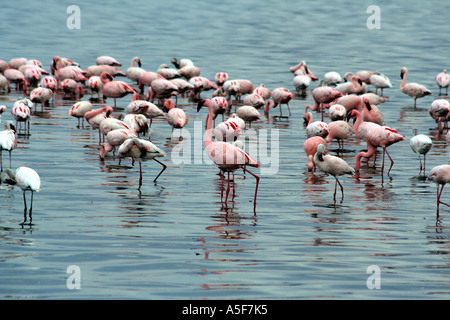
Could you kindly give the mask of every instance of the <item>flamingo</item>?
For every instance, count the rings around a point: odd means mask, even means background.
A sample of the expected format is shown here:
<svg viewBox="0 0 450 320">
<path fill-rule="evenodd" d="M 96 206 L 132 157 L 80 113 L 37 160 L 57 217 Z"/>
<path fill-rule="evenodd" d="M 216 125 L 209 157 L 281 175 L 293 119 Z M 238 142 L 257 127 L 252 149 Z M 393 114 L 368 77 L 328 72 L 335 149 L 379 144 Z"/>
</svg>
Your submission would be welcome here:
<svg viewBox="0 0 450 320">
<path fill-rule="evenodd" d="M 16 122 L 15 127 L 17 128 L 17 132 L 21 131 L 20 130 L 18 124 L 25 123 L 25 134 L 29 134 L 30 126 L 30 124 L 31 110 L 29 105 L 33 105 L 33 104 L 30 100 L 26 99 L 22 99 L 15 102 L 14 106 L 11 109 L 11 113 Z"/>
<path fill-rule="evenodd" d="M 110 116 L 114 109 L 110 106 L 106 106 L 101 108 L 89 111 L 84 114 L 84 119 L 91 125 L 92 129 L 99 129 L 99 126 L 100 127 L 101 122 Z M 101 134 L 100 129 L 99 131 L 99 146 L 101 143 Z"/>
<path fill-rule="evenodd" d="M 128 68 L 126 72 L 126 77 L 132 81 L 138 82 L 139 80 L 139 76 L 146 71 L 142 68 L 141 67 L 141 61 L 139 57 L 134 57 L 131 62 L 131 67 Z M 136 65 L 137 63 L 137 67 Z"/>
<path fill-rule="evenodd" d="M 301 74 L 296 76 L 295 76 L 292 81 L 292 83 L 294 86 L 298 94 L 305 95 L 306 93 L 306 89 L 310 86 L 311 80 L 311 78 L 305 74 Z"/>
<path fill-rule="evenodd" d="M 361 80 L 362 81 L 367 84 L 371 84 L 371 78 L 370 78 L 374 73 L 374 72 L 366 70 L 360 70 L 355 73 L 355 75 L 359 77 Z"/>
<path fill-rule="evenodd" d="M 339 181 L 338 176 L 349 174 L 354 175 L 355 171 L 346 161 L 338 157 L 326 154 L 324 154 L 325 150 L 325 145 L 320 143 L 317 147 L 317 151 L 314 157 L 314 163 L 322 172 L 330 174 L 334 176 L 335 180 L 334 201 L 336 201 L 337 184 L 339 184 L 341 191 L 342 196 L 341 203 L 343 202 L 344 196 L 344 192 L 343 187 Z"/>
<path fill-rule="evenodd" d="M 313 120 L 313 116 L 311 112 L 306 112 L 303 116 L 304 122 L 305 127 L 306 125 L 306 135 L 309 139 L 310 138 L 314 136 L 319 136 L 323 138 L 324 138 L 329 134 L 329 130 L 328 126 L 325 122 L 321 121 L 315 121 Z"/>
<path fill-rule="evenodd" d="M 360 138 L 366 140 L 367 144 L 367 152 L 362 151 L 357 154 L 355 168 L 356 172 L 359 172 L 361 158 L 364 157 L 368 159 L 375 154 L 377 147 L 383 148 L 383 153 L 382 174 L 384 171 L 384 164 L 385 152 L 391 161 L 391 165 L 388 172 L 388 176 L 394 163 L 392 159 L 387 151 L 387 147 L 393 144 L 404 140 L 405 136 L 400 135 L 396 130 L 390 127 L 383 126 L 370 122 L 362 122 L 362 115 L 356 110 L 352 110 L 348 116 L 349 117 L 356 118 L 353 128 L 356 135 Z"/>
<path fill-rule="evenodd" d="M 4 60 L 0 60 L 0 73 L 4 74 L 3 73 L 4 71 L 9 68 L 9 66 L 8 62 L 7 62 Z"/>
<path fill-rule="evenodd" d="M 363 112 L 363 106 L 364 106 L 362 97 L 365 95 L 357 96 L 359 95 L 344 95 L 328 103 L 326 103 L 322 104 L 322 109 L 332 108 L 331 107 L 331 106 L 337 104 L 341 105 L 346 108 L 347 113 L 352 110 L 355 109 L 359 111 L 359 112 Z M 315 106 L 316 107 L 306 106 L 312 110 L 318 110 L 318 107 L 317 102 Z M 370 99 L 369 97 L 369 101 L 373 101 Z"/>
<path fill-rule="evenodd" d="M 3 171 L 2 156 L 2 151 L 6 149 L 9 153 L 10 169 L 11 167 L 11 154 L 12 150 L 16 148 L 17 144 L 16 129 L 12 121 L 8 121 L 4 123 L 5 130 L 0 131 L 0 166 L 1 164 L 0 172 Z"/>
<path fill-rule="evenodd" d="M 231 118 L 227 120 L 218 124 L 214 129 L 214 136 L 216 140 L 228 142 L 234 142 L 238 139 L 239 135 L 243 133 L 243 130 L 236 121 L 236 118 Z"/>
<path fill-rule="evenodd" d="M 386 88 L 392 88 L 389 78 L 382 74 L 375 73 L 370 76 L 370 82 L 376 89 L 376 94 L 377 94 L 379 87 L 381 90 L 381 95 L 383 95 L 383 89 Z"/>
<path fill-rule="evenodd" d="M 118 147 L 126 140 L 130 138 L 137 138 L 137 134 L 132 130 L 124 128 L 118 128 L 120 129 L 116 129 L 109 131 L 106 135 L 106 141 L 101 144 L 100 155 L 100 159 L 103 160 L 105 159 L 106 152 L 110 152 L 114 150 Z M 120 158 L 119 160 L 119 165 L 120 163 Z"/>
<path fill-rule="evenodd" d="M 332 122 L 333 121 L 342 120 L 346 118 L 347 111 L 345 107 L 343 105 L 339 104 L 334 104 L 330 106 L 329 111 L 329 116 Z"/>
<path fill-rule="evenodd" d="M 191 90 L 195 87 L 192 84 L 185 80 L 180 78 L 177 78 L 169 80 L 177 87 L 177 92 L 183 97 L 186 92 Z M 178 101 L 178 95 L 175 96 L 176 100 L 176 105 Z"/>
<path fill-rule="evenodd" d="M 123 123 L 124 122 L 129 126 L 131 130 L 137 134 L 139 136 L 140 133 L 146 134 L 149 129 L 148 121 L 147 117 L 143 114 L 133 114 L 131 113 L 126 115 L 123 119 Z"/>
<path fill-rule="evenodd" d="M 386 102 L 388 100 L 384 97 L 382 97 L 374 93 L 370 92 L 371 93 L 366 93 L 360 96 L 364 99 L 365 98 L 367 98 L 368 99 L 370 104 L 374 105 L 378 105 Z"/>
<path fill-rule="evenodd" d="M 437 99 L 432 102 L 430 107 L 428 111 L 430 115 L 435 121 L 438 125 L 438 131 L 440 135 L 443 131 L 443 129 L 442 122 L 446 122 L 445 126 L 447 129 L 447 116 L 449 115 L 450 111 L 450 104 L 447 100 L 443 99 Z"/>
<path fill-rule="evenodd" d="M 102 91 L 103 93 L 103 98 L 105 99 L 109 97 L 114 99 L 114 107 L 116 107 L 116 99 L 126 96 L 128 94 L 134 94 L 135 90 L 128 84 L 122 81 L 114 80 L 112 76 L 108 72 L 103 72 L 100 77 L 103 83 Z"/>
<path fill-rule="evenodd" d="M 69 66 L 74 66 L 79 68 L 81 66 L 78 63 L 68 58 L 62 58 L 58 56 L 56 56 L 52 59 L 52 63 L 50 65 L 51 73 L 52 75 L 56 75 L 57 65 L 60 60 L 61 62 L 61 68 L 63 68 Z"/>
<path fill-rule="evenodd" d="M 445 186 L 450 180 L 450 165 L 445 164 L 443 165 L 439 165 L 432 168 L 429 175 L 428 174 L 428 179 L 436 183 L 437 187 L 437 215 L 439 218 L 439 206 L 441 203 L 447 206 L 450 206 L 449 204 L 445 203 L 440 200 L 442 193 L 443 190 Z M 439 191 L 439 185 L 441 185 L 441 189 Z"/>
<path fill-rule="evenodd" d="M 339 149 L 343 149 L 344 145 L 344 140 L 348 139 L 354 133 L 353 128 L 348 122 L 341 120 L 336 120 L 338 121 L 333 121 L 327 124 L 329 133 L 328 134 L 325 138 L 325 142 L 329 142 L 335 139 L 338 141 L 338 145 Z"/>
<path fill-rule="evenodd" d="M 30 65 L 31 68 L 26 68 L 23 72 L 25 78 L 27 82 L 28 86 L 37 86 L 40 80 L 42 75 L 41 72 L 34 68 L 33 69 Z"/>
<path fill-rule="evenodd" d="M 174 58 L 171 58 L 171 63 L 178 69 L 180 69 L 187 66 L 195 66 L 192 60 L 191 60 L 187 58 L 183 58 L 178 60 L 176 57 L 172 57 Z"/>
<path fill-rule="evenodd" d="M 128 124 L 123 121 L 116 118 L 110 117 L 108 117 L 102 121 L 101 122 L 99 126 L 99 130 L 103 135 L 104 138 L 110 131 L 118 129 L 126 129 L 131 131 L 131 129 L 128 125 Z"/>
<path fill-rule="evenodd" d="M 10 84 L 8 80 L 4 75 L 0 74 L 0 90 L 4 91 L 5 92 L 9 93 L 11 89 L 10 88 Z"/>
<path fill-rule="evenodd" d="M 142 184 L 142 161 L 153 160 L 159 163 L 163 168 L 153 181 L 155 183 L 160 175 L 166 170 L 167 166 L 155 158 L 158 157 L 162 157 L 166 156 L 165 152 L 161 149 L 157 147 L 149 141 L 137 138 L 132 138 L 125 140 L 119 147 L 118 152 L 120 158 L 131 157 L 133 161 L 137 159 L 139 163 L 140 176 L 139 181 L 139 191 Z"/>
<path fill-rule="evenodd" d="M 215 81 L 217 85 L 221 87 L 228 79 L 229 81 L 229 75 L 225 72 L 217 72 L 215 76 Z"/>
<path fill-rule="evenodd" d="M 84 123 L 85 115 L 87 112 L 92 111 L 92 104 L 88 101 L 82 101 L 78 102 L 73 105 L 72 106 L 68 112 L 68 115 L 74 117 L 78 119 L 78 124 L 77 126 L 79 129 L 80 125 L 80 120 L 82 121 L 82 125 L 84 128 Z"/>
<path fill-rule="evenodd" d="M 100 76 L 103 72 L 107 72 L 108 73 L 114 77 L 121 76 L 126 77 L 126 74 L 122 71 L 116 67 L 107 65 L 94 65 L 88 67 L 84 69 L 85 75 L 88 79 L 89 78 L 93 76 Z"/>
<path fill-rule="evenodd" d="M 418 130 L 414 128 L 413 133 L 414 136 L 410 139 L 410 146 L 413 151 L 418 154 L 419 159 L 420 163 L 420 169 L 419 176 L 422 172 L 422 166 L 421 155 L 425 156 L 424 157 L 423 171 L 425 175 L 425 173 L 426 155 L 432 147 L 432 141 L 429 136 L 422 134 L 418 134 Z"/>
<path fill-rule="evenodd" d="M 22 224 L 25 224 L 27 221 L 27 206 L 25 192 L 30 190 L 31 194 L 30 208 L 28 213 L 29 217 L 29 223 L 32 224 L 32 218 L 33 198 L 34 192 L 39 192 L 41 187 L 41 181 L 39 176 L 37 172 L 30 168 L 21 166 L 14 172 L 10 169 L 5 169 L 1 174 L 1 181 L 13 185 L 17 185 L 21 188 L 23 192 L 24 208 L 24 220 Z"/>
<path fill-rule="evenodd" d="M 168 111 L 167 116 L 167 120 L 169 124 L 172 128 L 172 135 L 173 133 L 174 128 L 179 128 L 180 130 L 188 124 L 188 118 L 184 110 L 175 107 L 173 100 L 170 99 L 165 102 L 164 107 L 169 110 Z M 181 136 L 181 131 L 180 133 L 180 138 Z"/>
<path fill-rule="evenodd" d="M 242 119 L 246 122 L 249 122 L 249 126 L 251 126 L 251 122 L 256 121 L 260 119 L 260 115 L 257 109 L 252 106 L 248 106 L 244 105 L 244 106 L 239 107 L 236 111 L 237 116 Z"/>
<path fill-rule="evenodd" d="M 70 65 L 64 66 L 62 60 L 59 56 L 55 56 L 53 60 L 52 67 L 55 71 L 55 76 L 58 81 L 62 81 L 66 79 L 72 79 L 76 81 L 77 82 L 83 82 L 88 80 L 88 78 L 86 78 L 86 72 L 83 70 L 78 66 Z"/>
<path fill-rule="evenodd" d="M 407 83 L 406 80 L 407 82 L 408 71 L 406 67 L 402 67 L 401 70 L 401 76 L 400 74 L 402 81 L 400 87 L 401 91 L 409 96 L 414 98 L 414 108 L 416 108 L 416 100 L 419 98 L 432 94 L 430 90 L 429 90 L 424 86 L 417 83 Z"/>
<path fill-rule="evenodd" d="M 363 112 L 363 121 L 372 122 L 381 125 L 383 125 L 384 119 L 384 117 L 380 109 L 375 105 L 371 105 L 368 98 L 364 96 L 363 100 L 365 108 Z"/>
<path fill-rule="evenodd" d="M 145 99 L 153 103 L 155 99 L 158 99 L 161 106 L 164 105 L 164 100 L 174 95 L 178 95 L 178 87 L 171 81 L 162 77 L 152 81 L 150 86 L 145 97 Z"/>
<path fill-rule="evenodd" d="M 150 128 L 154 118 L 166 115 L 164 113 L 159 107 L 152 103 L 145 100 L 139 100 L 137 92 L 133 94 L 133 99 L 129 105 L 127 106 L 126 111 L 129 114 L 142 114 L 146 116 L 146 117 L 150 119 Z"/>
<path fill-rule="evenodd" d="M 268 116 L 269 112 L 269 105 L 273 108 L 274 108 L 279 105 L 280 107 L 280 117 L 283 117 L 282 114 L 281 104 L 286 104 L 289 112 L 289 116 L 291 116 L 291 113 L 289 105 L 290 100 L 294 98 L 295 96 L 288 89 L 281 87 L 277 88 L 272 91 L 272 100 L 268 100 L 265 107 L 265 113 L 266 117 Z"/>
<path fill-rule="evenodd" d="M 97 93 L 98 96 L 96 97 L 100 98 L 100 92 L 101 94 L 103 90 L 103 83 L 100 76 L 90 76 L 88 80 L 88 85 L 91 91 L 91 96 L 95 93 Z"/>
<path fill-rule="evenodd" d="M 361 78 L 355 75 L 350 78 L 350 81 L 337 85 L 336 88 L 339 91 L 345 94 L 362 94 L 364 90 L 363 84 Z"/>
<path fill-rule="evenodd" d="M 319 88 L 315 88 L 312 92 L 313 97 L 315 101 L 315 106 L 313 107 L 309 105 L 306 107 L 312 110 L 317 110 L 321 111 L 322 115 L 322 122 L 323 120 L 323 104 L 332 102 L 338 98 L 343 96 L 343 93 L 336 89 L 331 87 L 317 87 Z M 350 110 L 347 106 L 340 102 L 337 103 L 344 105 L 348 111 L 349 110 Z"/>
<path fill-rule="evenodd" d="M 247 169 L 247 166 L 260 167 L 260 164 L 252 157 L 248 153 L 236 146 L 222 141 L 212 141 L 212 126 L 213 106 L 210 99 L 206 99 L 199 102 L 196 110 L 199 111 L 203 105 L 208 108 L 208 115 L 206 119 L 207 125 L 207 129 L 205 133 L 204 143 L 205 151 L 210 159 L 211 159 L 222 172 L 228 172 L 228 185 L 226 194 L 225 203 L 227 202 L 230 186 L 230 173 L 234 173 L 238 168 L 243 168 L 244 172 L 249 172 L 256 180 L 256 184 L 254 200 L 254 214 L 256 214 L 256 204 L 257 192 L 260 178 Z"/>
<path fill-rule="evenodd" d="M 323 80 L 322 79 L 324 85 L 329 86 L 335 86 L 342 82 L 342 79 L 339 73 L 334 71 L 330 71 L 325 74 Z"/>
<path fill-rule="evenodd" d="M 215 121 L 216 117 L 220 114 L 222 115 L 222 121 L 224 121 L 224 113 L 228 110 L 229 104 L 228 106 L 228 101 L 223 97 L 213 97 L 211 100 L 213 104 L 213 122 L 215 127 Z"/>
<path fill-rule="evenodd" d="M 40 102 L 41 106 L 47 105 L 49 100 L 51 99 L 53 95 L 53 91 L 50 89 L 42 87 L 38 87 L 38 88 L 33 89 L 30 94 L 30 100 L 36 104 Z"/>
<path fill-rule="evenodd" d="M 218 87 L 216 83 L 212 81 L 205 77 L 199 76 L 195 77 L 190 78 L 188 82 L 192 84 L 194 87 L 191 94 L 191 98 L 194 99 L 200 99 L 200 96 L 203 91 L 206 91 L 218 89 Z"/>
<path fill-rule="evenodd" d="M 19 87 L 23 87 L 22 88 L 24 95 L 26 95 L 28 86 L 29 85 L 23 74 L 19 71 L 15 69 L 9 68 L 4 71 L 4 75 L 6 79 L 7 79 L 9 83 L 15 83 L 16 85 L 16 89 L 19 89 Z"/>
<path fill-rule="evenodd" d="M 174 78 L 178 78 L 181 77 L 177 69 L 171 68 L 167 65 L 166 64 L 162 64 L 158 67 L 157 72 L 157 73 L 164 77 L 164 78 L 169 80 Z"/>
<path fill-rule="evenodd" d="M 45 88 L 51 89 L 52 91 L 56 91 L 56 90 L 58 87 L 57 79 L 52 76 L 46 76 L 41 79 L 39 86 Z"/>
<path fill-rule="evenodd" d="M 448 90 L 448 88 L 450 84 L 450 77 L 447 73 L 447 70 L 445 69 L 435 77 L 436 82 L 439 87 L 439 95 L 441 95 L 441 91 L 443 87 L 444 88 L 446 89 L 445 93 L 447 96 Z"/>
<path fill-rule="evenodd" d="M 322 145 L 327 146 L 326 142 L 322 137 L 318 136 L 314 136 L 309 138 L 304 142 L 303 147 L 308 159 L 308 163 L 307 165 L 308 171 L 314 171 L 316 170 L 316 166 L 314 162 L 314 155 L 315 155 L 317 151 L 317 146 L 320 144 L 324 144 Z"/>
<path fill-rule="evenodd" d="M 8 64 L 10 68 L 17 69 L 17 71 L 20 67 L 21 66 L 26 64 L 28 60 L 29 59 L 25 58 L 21 57 L 22 58 L 14 58 L 10 60 Z"/>
<path fill-rule="evenodd" d="M 114 58 L 110 56 L 100 56 L 96 58 L 96 64 L 99 65 L 120 66 L 122 66 L 122 64 Z"/>
<path fill-rule="evenodd" d="M 140 74 L 138 82 L 138 86 L 142 94 L 144 91 L 145 86 L 151 86 L 152 81 L 157 79 L 161 79 L 165 78 L 156 72 L 146 71 Z"/>
<path fill-rule="evenodd" d="M 3 112 L 4 112 L 8 109 L 7 108 L 5 105 L 0 105 L 0 121 L 1 123 L 1 119 Z"/>
<path fill-rule="evenodd" d="M 233 104 L 231 96 L 234 96 L 236 101 L 240 101 L 242 96 L 241 91 L 240 83 L 236 80 L 226 80 L 222 87 L 227 97 L 228 104 L 231 106 Z"/>
<path fill-rule="evenodd" d="M 259 94 L 264 100 L 270 99 L 272 95 L 272 93 L 264 84 L 260 84 L 260 86 L 255 88 L 254 89 L 252 92 L 253 93 Z"/>
<path fill-rule="evenodd" d="M 61 89 L 62 89 L 64 93 L 71 95 L 73 97 L 77 98 L 81 98 L 84 96 L 84 92 L 83 88 L 79 85 L 78 85 L 76 81 L 72 79 L 64 79 L 61 83 Z"/>
<path fill-rule="evenodd" d="M 200 76 L 201 71 L 200 68 L 199 68 L 195 66 L 185 66 L 178 70 L 178 74 L 188 80 L 193 77 Z"/>
</svg>

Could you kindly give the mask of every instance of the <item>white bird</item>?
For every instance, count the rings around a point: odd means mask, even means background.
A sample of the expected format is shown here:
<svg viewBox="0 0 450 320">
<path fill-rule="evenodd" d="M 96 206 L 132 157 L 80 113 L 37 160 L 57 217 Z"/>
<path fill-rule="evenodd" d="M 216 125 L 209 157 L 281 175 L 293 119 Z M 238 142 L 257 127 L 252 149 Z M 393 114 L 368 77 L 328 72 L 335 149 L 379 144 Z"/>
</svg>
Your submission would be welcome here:
<svg viewBox="0 0 450 320">
<path fill-rule="evenodd" d="M 326 86 L 335 86 L 343 81 L 342 80 L 342 79 L 338 72 L 332 71 L 330 72 L 328 72 L 324 75 L 323 82 Z"/>
<path fill-rule="evenodd" d="M 432 146 L 432 141 L 429 136 L 422 134 L 418 134 L 417 128 L 413 130 L 413 132 L 414 136 L 410 139 L 410 146 L 413 151 L 418 154 L 419 159 L 420 163 L 420 169 L 419 176 L 422 172 L 422 168 L 423 168 L 424 175 L 425 173 L 426 155 L 431 148 Z M 423 166 L 422 166 L 421 155 L 425 156 L 424 157 L 424 161 Z"/>
<path fill-rule="evenodd" d="M 383 89 L 386 88 L 392 88 L 389 78 L 382 74 L 379 74 L 375 73 L 370 76 L 370 81 L 372 85 L 376 88 L 376 94 L 377 94 L 379 87 L 381 90 L 381 95 L 383 95 Z"/>
<path fill-rule="evenodd" d="M 319 144 L 316 153 L 314 157 L 314 163 L 322 172 L 330 174 L 334 176 L 336 181 L 335 183 L 334 198 L 334 202 L 336 199 L 337 183 L 341 189 L 342 197 L 341 204 L 344 198 L 344 194 L 343 187 L 339 181 L 337 177 L 345 174 L 349 174 L 354 175 L 355 171 L 346 161 L 338 157 L 324 154 L 325 148 L 324 144 Z"/>
<path fill-rule="evenodd" d="M 450 84 L 450 77 L 447 73 L 447 70 L 444 69 L 443 72 L 439 73 L 435 78 L 436 82 L 439 87 L 439 95 L 441 95 L 441 91 L 443 87 L 444 88 L 446 89 L 446 96 L 448 92 L 448 88 Z"/>
<path fill-rule="evenodd" d="M 17 147 L 16 130 L 14 125 L 12 121 L 7 121 L 4 126 L 6 130 L 4 130 L 0 131 L 0 159 L 1 169 L 0 171 L 3 171 L 2 158 L 2 151 L 6 149 L 9 153 L 10 167 L 11 168 L 11 151 Z"/>
<path fill-rule="evenodd" d="M 31 191 L 31 203 L 30 208 L 28 213 L 29 217 L 29 223 L 31 224 L 32 220 L 32 216 L 33 196 L 34 192 L 39 192 L 41 187 L 41 181 L 38 173 L 34 170 L 28 167 L 20 167 L 14 172 L 10 169 L 5 169 L 1 174 L 1 182 L 6 183 L 12 185 L 17 185 L 21 188 L 23 192 L 24 206 L 24 220 L 22 224 L 27 223 L 27 206 L 25 192 L 27 191 Z"/>
</svg>

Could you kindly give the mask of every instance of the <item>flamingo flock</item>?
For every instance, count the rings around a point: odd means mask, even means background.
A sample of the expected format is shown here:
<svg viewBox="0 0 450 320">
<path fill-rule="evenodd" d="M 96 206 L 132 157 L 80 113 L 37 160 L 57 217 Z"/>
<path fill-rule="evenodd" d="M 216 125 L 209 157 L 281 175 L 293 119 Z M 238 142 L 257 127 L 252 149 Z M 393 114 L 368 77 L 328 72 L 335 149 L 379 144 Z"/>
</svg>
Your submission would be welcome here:
<svg viewBox="0 0 450 320">
<path fill-rule="evenodd" d="M 151 134 L 153 120 L 160 117 L 173 130 L 189 127 L 189 117 L 200 114 L 203 107 L 208 110 L 205 116 L 204 152 L 220 171 L 219 175 L 226 180 L 227 186 L 223 204 L 235 201 L 235 173 L 240 169 L 254 177 L 256 181 L 253 199 L 253 209 L 255 215 L 260 176 L 248 170 L 262 166 L 257 157 L 244 150 L 245 145 L 239 138 L 252 124 L 273 119 L 289 119 L 299 111 L 291 106 L 311 93 L 315 106 L 307 104 L 302 108 L 305 122 L 305 132 L 298 126 L 298 137 L 306 136 L 303 146 L 306 156 L 305 167 L 311 175 L 320 171 L 335 178 L 333 200 L 336 205 L 338 184 L 341 191 L 341 204 L 344 199 L 344 187 L 339 178 L 345 174 L 359 180 L 373 157 L 376 169 L 377 149 L 382 149 L 381 178 L 384 174 L 386 155 L 391 163 L 386 173 L 389 177 L 395 162 L 387 150 L 405 141 L 405 136 L 389 125 L 390 120 L 384 117 L 381 105 L 388 102 L 383 90 L 395 90 L 389 78 L 380 72 L 364 70 L 346 73 L 343 77 L 335 71 L 327 72 L 321 79 L 314 74 L 305 60 L 287 69 L 294 75 L 290 86 L 277 86 L 271 90 L 261 83 L 256 87 L 250 79 L 236 78 L 219 69 L 212 80 L 200 74 L 202 70 L 189 59 L 170 58 L 170 63 L 161 63 L 153 70 L 146 69 L 145 62 L 136 56 L 131 59 L 131 64 L 124 72 L 120 69 L 124 64 L 110 55 L 98 56 L 93 64 L 84 68 L 72 59 L 54 56 L 47 71 L 42 63 L 36 59 L 14 58 L 9 61 L 1 60 L 0 91 L 7 95 L 13 92 L 24 96 L 8 106 L 0 106 L 0 115 L 9 108 L 14 121 L 6 121 L 0 137 L 1 183 L 19 187 L 23 191 L 24 207 L 24 223 L 32 221 L 33 193 L 41 190 L 41 179 L 35 170 L 22 166 L 13 172 L 12 167 L 14 150 L 20 142 L 19 136 L 31 136 L 30 120 L 36 111 L 36 105 L 50 109 L 57 95 L 74 103 L 66 112 L 67 116 L 77 118 L 77 129 L 84 129 L 86 122 L 90 129 L 98 131 L 99 160 L 105 161 L 110 153 L 119 159 L 119 167 L 123 157 L 139 163 L 139 191 L 144 182 L 142 161 L 153 160 L 163 167 L 153 180 L 154 184 L 169 166 L 156 158 L 168 157 L 161 141 L 152 141 Z M 419 158 L 419 176 L 437 183 L 437 214 L 440 204 L 448 205 L 441 198 L 444 186 L 450 181 L 450 166 L 444 165 L 433 168 L 426 174 L 425 159 L 433 144 L 429 136 L 415 132 L 409 141 L 411 149 Z M 445 69 L 434 77 L 440 93 L 445 89 L 445 95 L 434 100 L 429 111 L 431 118 L 437 123 L 440 136 L 448 127 L 450 108 L 446 95 L 450 80 Z M 401 82 L 398 90 L 413 99 L 413 108 L 417 110 L 418 99 L 433 93 L 420 83 L 408 82 L 408 68 L 399 69 Z M 340 157 L 349 139 L 357 139 L 366 143 L 367 148 L 356 153 L 354 165 Z M 197 113 L 190 113 L 186 107 L 178 104 L 180 98 L 196 106 Z M 1 157 L 3 151 L 9 152 L 9 169 Z M 29 211 L 25 197 L 25 191 L 31 191 L 31 203 Z M 336 142 L 338 147 L 334 156 L 328 148 Z M 270 116 L 270 110 L 279 106 L 279 115 Z M 321 120 L 313 121 L 315 111 Z M 317 87 L 312 90 L 311 85 L 319 80 Z M 288 114 L 282 111 L 283 103 L 287 108 Z M 180 131 L 179 141 L 184 140 Z M 366 167 L 362 162 L 366 158 Z"/>
</svg>

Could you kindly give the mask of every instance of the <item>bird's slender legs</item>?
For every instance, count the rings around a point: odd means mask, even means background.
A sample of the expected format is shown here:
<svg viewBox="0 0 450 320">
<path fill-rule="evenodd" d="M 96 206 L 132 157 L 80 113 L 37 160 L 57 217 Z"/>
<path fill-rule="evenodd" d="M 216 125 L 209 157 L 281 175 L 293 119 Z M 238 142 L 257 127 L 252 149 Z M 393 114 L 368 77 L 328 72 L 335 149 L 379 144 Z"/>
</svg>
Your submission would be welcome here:
<svg viewBox="0 0 450 320">
<path fill-rule="evenodd" d="M 255 193 L 254 200 L 254 213 L 256 216 L 256 202 L 257 194 L 259 183 L 260 177 L 256 175 L 250 171 L 246 168 L 243 168 L 243 170 L 249 173 L 254 177 L 255 177 L 256 181 Z"/>
<path fill-rule="evenodd" d="M 33 223 L 32 222 L 32 213 L 33 195 L 33 191 L 31 191 L 31 199 L 30 208 L 29 212 L 27 212 L 27 207 L 25 191 L 23 192 L 24 208 L 24 221 L 20 224 L 25 224 L 27 221 L 27 213 L 28 213 L 29 219 L 29 224 Z"/>
<path fill-rule="evenodd" d="M 342 196 L 341 203 L 343 202 L 344 198 L 344 194 L 343 187 L 337 178 L 336 176 L 335 178 L 336 182 L 335 182 L 334 199 L 335 203 L 336 201 L 337 185 L 338 184 L 339 184 L 341 191 Z"/>
<path fill-rule="evenodd" d="M 163 166 L 163 168 L 157 176 L 153 181 L 153 182 L 157 182 L 156 181 L 158 178 L 164 171 L 167 167 L 167 166 L 158 160 L 156 159 L 152 159 L 154 160 L 159 163 L 159 164 Z"/>
</svg>

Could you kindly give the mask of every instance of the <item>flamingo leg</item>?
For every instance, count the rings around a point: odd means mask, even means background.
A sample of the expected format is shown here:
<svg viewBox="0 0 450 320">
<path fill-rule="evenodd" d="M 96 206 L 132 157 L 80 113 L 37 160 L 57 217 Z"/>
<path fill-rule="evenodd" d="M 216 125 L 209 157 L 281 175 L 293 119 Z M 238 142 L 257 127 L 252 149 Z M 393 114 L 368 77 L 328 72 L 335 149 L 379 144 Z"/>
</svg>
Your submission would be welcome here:
<svg viewBox="0 0 450 320">
<path fill-rule="evenodd" d="M 256 175 L 250 171 L 248 169 L 244 168 L 244 171 L 246 171 L 250 173 L 254 178 L 255 176 L 256 182 L 255 192 L 254 201 L 254 213 L 256 216 L 256 202 L 257 194 L 259 183 L 260 177 Z"/>
<path fill-rule="evenodd" d="M 394 163 L 393 159 L 391 157 L 388 152 L 386 148 L 384 148 L 384 150 L 388 156 L 391 162 L 391 163 L 390 167 L 388 171 L 388 176 L 390 172 L 392 167 L 393 167 Z M 384 163 L 384 160 L 383 161 Z"/>
<path fill-rule="evenodd" d="M 291 113 L 289 103 L 287 103 L 288 110 L 289 112 L 289 116 L 291 116 Z M 281 106 L 281 105 L 280 104 L 280 106 Z"/>
<path fill-rule="evenodd" d="M 343 202 L 344 196 L 344 192 L 343 187 L 340 182 L 337 178 L 338 177 L 335 177 L 336 179 L 337 184 L 339 184 L 341 191 L 342 196 L 341 203 Z"/>
<path fill-rule="evenodd" d="M 139 168 L 140 172 L 139 185 L 138 190 L 140 190 L 142 183 L 142 170 L 141 161 L 139 161 Z"/>
<path fill-rule="evenodd" d="M 26 200 L 25 191 L 23 191 L 24 208 L 24 219 L 23 223 L 26 223 L 27 221 L 27 207 Z"/>
<path fill-rule="evenodd" d="M 450 207 L 450 205 L 441 201 L 440 202 L 441 195 L 445 185 L 442 185 L 440 192 L 439 191 L 439 184 L 438 187 L 438 193 L 437 204 L 439 208 L 439 204 L 443 204 Z"/>
<path fill-rule="evenodd" d="M 422 167 L 423 169 L 421 158 L 419 153 L 418 157 L 419 157 L 420 165 L 420 169 L 419 176 L 422 172 Z"/>
<path fill-rule="evenodd" d="M 32 221 L 32 215 L 33 201 L 33 197 L 34 193 L 35 192 L 31 191 L 31 197 L 30 208 L 29 213 L 30 225 Z"/>
<path fill-rule="evenodd" d="M 163 166 L 163 168 L 157 176 L 153 181 L 153 182 L 157 182 L 156 181 L 158 178 L 164 171 L 167 167 L 167 166 L 158 160 L 156 159 L 152 159 L 157 162 L 161 165 Z"/>
<path fill-rule="evenodd" d="M 228 172 L 227 187 L 227 189 L 225 199 L 225 205 L 227 202 L 230 189 L 230 172 Z"/>
</svg>

